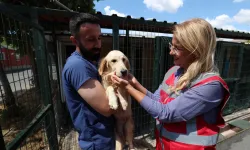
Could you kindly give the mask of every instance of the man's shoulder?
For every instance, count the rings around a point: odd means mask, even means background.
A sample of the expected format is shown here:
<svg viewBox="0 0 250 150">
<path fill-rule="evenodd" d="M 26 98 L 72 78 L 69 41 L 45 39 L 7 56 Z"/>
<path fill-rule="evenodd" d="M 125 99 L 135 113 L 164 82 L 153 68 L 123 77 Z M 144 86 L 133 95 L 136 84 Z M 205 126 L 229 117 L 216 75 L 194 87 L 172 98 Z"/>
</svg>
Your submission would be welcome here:
<svg viewBox="0 0 250 150">
<path fill-rule="evenodd" d="M 82 84 L 87 80 L 91 78 L 94 79 L 98 79 L 98 72 L 96 67 L 86 60 L 80 56 L 76 55 L 71 55 L 67 60 L 62 72 L 62 77 L 64 81 L 70 82 L 75 85 L 75 88 L 78 88 L 80 84 Z"/>
<path fill-rule="evenodd" d="M 83 70 L 83 71 L 87 69 L 91 69 L 95 70 L 94 69 L 89 62 L 79 56 L 73 55 L 72 55 L 69 57 L 68 58 L 64 66 L 63 70 L 64 74 L 65 72 L 70 70 L 71 71 L 72 71 L 77 70 L 75 71 Z"/>
</svg>

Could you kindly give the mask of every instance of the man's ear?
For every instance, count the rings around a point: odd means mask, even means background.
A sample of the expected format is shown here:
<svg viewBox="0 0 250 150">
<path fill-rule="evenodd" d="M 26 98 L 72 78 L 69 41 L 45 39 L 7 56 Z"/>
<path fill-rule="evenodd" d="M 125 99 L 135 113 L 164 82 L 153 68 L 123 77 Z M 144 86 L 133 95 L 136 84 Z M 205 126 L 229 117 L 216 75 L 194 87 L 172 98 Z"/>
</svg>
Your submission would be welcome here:
<svg viewBox="0 0 250 150">
<path fill-rule="evenodd" d="M 78 43 L 75 37 L 74 36 L 70 36 L 70 39 L 73 44 L 77 46 L 78 44 Z"/>
<path fill-rule="evenodd" d="M 107 67 L 107 62 L 105 58 L 103 58 L 100 62 L 99 68 L 98 71 L 100 76 L 101 76 L 106 72 L 108 68 L 107 69 L 108 65 Z"/>
</svg>

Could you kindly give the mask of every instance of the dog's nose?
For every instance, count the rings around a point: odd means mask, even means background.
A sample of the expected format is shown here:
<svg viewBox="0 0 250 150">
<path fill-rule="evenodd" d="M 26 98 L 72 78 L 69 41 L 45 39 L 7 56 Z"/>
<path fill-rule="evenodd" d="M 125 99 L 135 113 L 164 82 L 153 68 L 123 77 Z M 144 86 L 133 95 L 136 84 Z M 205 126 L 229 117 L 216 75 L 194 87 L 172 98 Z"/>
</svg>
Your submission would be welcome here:
<svg viewBox="0 0 250 150">
<path fill-rule="evenodd" d="M 127 74 L 127 70 L 121 70 L 121 73 L 123 76 Z"/>
</svg>

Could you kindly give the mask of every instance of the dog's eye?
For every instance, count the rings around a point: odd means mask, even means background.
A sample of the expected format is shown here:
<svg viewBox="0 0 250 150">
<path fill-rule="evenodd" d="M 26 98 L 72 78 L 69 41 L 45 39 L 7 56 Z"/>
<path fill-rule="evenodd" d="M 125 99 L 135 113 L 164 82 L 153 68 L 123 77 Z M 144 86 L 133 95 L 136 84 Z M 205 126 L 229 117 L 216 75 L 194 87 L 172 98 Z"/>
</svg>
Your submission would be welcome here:
<svg viewBox="0 0 250 150">
<path fill-rule="evenodd" d="M 110 61 L 114 63 L 117 61 L 114 59 L 112 60 Z"/>
<path fill-rule="evenodd" d="M 124 62 L 127 60 L 124 58 L 121 60 Z"/>
</svg>

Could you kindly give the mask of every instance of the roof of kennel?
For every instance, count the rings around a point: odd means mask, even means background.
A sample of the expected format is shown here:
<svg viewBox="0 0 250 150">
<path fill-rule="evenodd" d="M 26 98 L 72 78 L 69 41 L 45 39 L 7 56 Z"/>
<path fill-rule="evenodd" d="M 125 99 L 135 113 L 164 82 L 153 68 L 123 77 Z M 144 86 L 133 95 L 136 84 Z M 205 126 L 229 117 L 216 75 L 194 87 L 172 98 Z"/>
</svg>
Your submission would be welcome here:
<svg viewBox="0 0 250 150">
<path fill-rule="evenodd" d="M 132 29 L 138 31 L 152 32 L 167 33 L 172 33 L 172 28 L 176 23 L 177 22 L 158 21 L 155 19 L 150 20 L 146 20 L 142 17 L 138 19 L 139 18 L 131 18 L 131 16 L 124 17 L 120 17 L 115 14 L 111 16 L 103 15 L 100 11 L 93 15 L 97 15 L 101 20 L 101 27 L 103 28 L 112 29 L 113 26 L 116 22 L 119 26 L 120 31 L 121 30 Z M 24 15 L 29 15 L 31 9 L 32 9 L 37 12 L 39 20 L 40 25 L 47 31 L 51 31 L 54 29 L 53 28 L 58 31 L 68 31 L 68 24 L 70 17 L 79 12 L 72 12 L 61 10 L 53 9 L 49 9 L 33 7 L 32 8 L 25 6 L 18 6 L 6 4 L 9 8 L 10 7 Z M 244 39 L 250 40 L 250 33 L 231 30 L 226 30 L 215 28 L 216 33 L 218 38 Z"/>
</svg>

